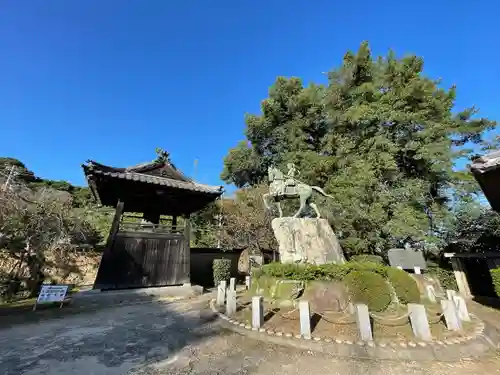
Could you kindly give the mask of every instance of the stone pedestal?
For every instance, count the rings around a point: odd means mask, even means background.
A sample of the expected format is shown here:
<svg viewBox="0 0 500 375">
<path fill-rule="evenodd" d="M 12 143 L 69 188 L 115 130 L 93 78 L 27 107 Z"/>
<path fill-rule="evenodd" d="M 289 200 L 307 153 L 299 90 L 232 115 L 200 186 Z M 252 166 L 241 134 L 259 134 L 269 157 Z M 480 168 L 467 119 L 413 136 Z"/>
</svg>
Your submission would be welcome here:
<svg viewBox="0 0 500 375">
<path fill-rule="evenodd" d="M 345 258 L 336 236 L 326 219 L 306 218 L 288 218 L 277 218 L 272 221 L 272 227 L 279 246 L 280 260 L 283 263 L 307 263 L 318 264 L 333 263 L 342 264 L 345 262 Z"/>
</svg>

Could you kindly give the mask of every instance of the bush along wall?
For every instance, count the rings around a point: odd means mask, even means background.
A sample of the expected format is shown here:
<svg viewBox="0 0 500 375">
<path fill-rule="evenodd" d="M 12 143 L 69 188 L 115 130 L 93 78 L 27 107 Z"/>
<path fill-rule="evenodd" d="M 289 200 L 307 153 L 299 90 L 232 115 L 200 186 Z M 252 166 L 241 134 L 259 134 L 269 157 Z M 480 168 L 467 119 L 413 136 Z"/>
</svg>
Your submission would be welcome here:
<svg viewBox="0 0 500 375">
<path fill-rule="evenodd" d="M 499 296 L 500 298 L 500 268 L 496 268 L 491 270 L 490 271 L 495 292 L 496 292 L 497 296 Z"/>
<path fill-rule="evenodd" d="M 220 281 L 229 281 L 229 280 L 231 276 L 231 260 L 229 259 L 214 259 L 213 262 L 213 273 L 214 283 L 216 286 L 219 285 Z"/>
</svg>

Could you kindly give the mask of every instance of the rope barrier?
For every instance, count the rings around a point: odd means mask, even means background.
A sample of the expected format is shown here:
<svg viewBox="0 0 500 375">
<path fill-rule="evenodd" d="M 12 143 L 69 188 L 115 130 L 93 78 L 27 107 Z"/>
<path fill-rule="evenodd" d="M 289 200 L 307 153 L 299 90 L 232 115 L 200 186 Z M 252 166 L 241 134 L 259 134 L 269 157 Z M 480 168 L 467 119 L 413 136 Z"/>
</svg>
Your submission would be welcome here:
<svg viewBox="0 0 500 375">
<path fill-rule="evenodd" d="M 409 313 L 406 313 L 400 316 L 393 318 L 388 317 L 386 316 L 382 317 L 372 313 L 368 314 L 373 318 L 376 323 L 387 326 L 403 326 L 408 324 L 408 319 L 410 315 Z M 397 321 L 401 321 L 401 323 L 400 324 L 396 324 Z"/>
<path fill-rule="evenodd" d="M 349 307 L 349 302 L 345 308 L 339 311 L 326 311 L 320 312 L 311 310 L 312 315 L 317 314 L 325 321 L 330 324 L 345 325 L 354 324 L 356 323 L 355 314 L 344 314 Z M 387 326 L 403 326 L 409 324 L 408 318 L 410 317 L 410 313 L 408 312 L 400 316 L 393 317 L 391 316 L 382 316 L 370 312 L 369 315 L 373 318 L 376 323 Z M 272 313 L 284 319 L 297 321 L 301 317 L 291 315 L 295 313 L 300 309 L 294 308 L 293 310 L 282 313 L 280 307 L 272 307 L 264 311 L 265 314 Z M 441 319 L 445 314 L 437 311 L 427 310 L 428 317 L 432 315 L 433 319 L 428 318 L 429 324 L 432 325 L 440 323 Z M 250 301 L 242 303 L 238 303 L 239 306 L 246 307 L 250 306 Z M 271 299 L 268 305 L 275 305 L 278 299 Z M 337 315 L 337 317 L 332 317 L 332 315 Z M 398 322 L 402 322 L 399 324 L 395 324 Z"/>
<path fill-rule="evenodd" d="M 312 312 L 318 315 L 327 322 L 331 324 L 346 325 L 357 323 L 354 317 L 354 315 L 348 314 L 350 315 L 345 315 L 338 320 L 334 320 L 333 321 L 331 317 L 328 317 L 321 313 L 316 312 Z M 345 319 L 350 319 L 348 320 Z"/>
</svg>

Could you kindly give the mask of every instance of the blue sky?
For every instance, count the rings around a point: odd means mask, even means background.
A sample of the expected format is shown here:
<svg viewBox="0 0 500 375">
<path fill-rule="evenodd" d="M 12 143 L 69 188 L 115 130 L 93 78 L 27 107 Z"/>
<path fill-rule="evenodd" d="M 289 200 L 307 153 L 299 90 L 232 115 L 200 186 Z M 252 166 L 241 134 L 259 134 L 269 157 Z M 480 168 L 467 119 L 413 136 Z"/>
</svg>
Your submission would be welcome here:
<svg viewBox="0 0 500 375">
<path fill-rule="evenodd" d="M 126 166 L 153 159 L 156 146 L 170 151 L 174 163 L 188 175 L 193 173 L 194 160 L 199 159 L 197 179 L 204 183 L 219 184 L 223 157 L 243 136 L 245 112 L 256 112 L 269 87 L 278 75 L 301 77 L 306 81 L 324 81 L 322 73 L 339 64 L 347 49 L 356 49 L 363 40 L 369 40 L 374 54 L 382 54 L 392 47 L 398 54 L 415 53 L 425 58 L 425 72 L 434 78 L 442 77 L 444 85 L 458 84 L 458 108 L 476 104 L 484 116 L 499 120 L 500 59 L 498 18 L 500 4 L 492 0 L 478 2 L 450 0 L 409 2 L 399 1 L 350 1 L 249 0 L 245 1 L 199 0 L 92 0 L 78 1 L 56 0 L 3 0 L 0 9 L 0 155 L 19 158 L 39 176 L 52 179 L 64 179 L 81 186 L 85 183 L 80 164 L 89 159 L 116 166 Z"/>
</svg>

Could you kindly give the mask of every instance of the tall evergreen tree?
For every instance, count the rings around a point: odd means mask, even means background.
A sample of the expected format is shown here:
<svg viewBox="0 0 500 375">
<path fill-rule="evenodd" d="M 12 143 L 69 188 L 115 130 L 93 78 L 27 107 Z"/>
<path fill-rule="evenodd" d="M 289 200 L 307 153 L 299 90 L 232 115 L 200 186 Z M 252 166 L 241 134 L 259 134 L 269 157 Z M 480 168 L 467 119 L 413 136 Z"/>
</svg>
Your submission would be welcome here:
<svg viewBox="0 0 500 375">
<path fill-rule="evenodd" d="M 306 183 L 323 185 L 335 199 L 324 201 L 323 208 L 342 241 L 345 250 L 352 253 L 378 253 L 407 241 L 428 243 L 438 240 L 438 230 L 448 218 L 452 196 L 466 197 L 480 190 L 468 173 L 453 171 L 454 164 L 458 158 L 470 158 L 473 154 L 470 144 L 485 148 L 492 147 L 484 138 L 485 132 L 496 127 L 495 121 L 475 117 L 477 109 L 469 108 L 453 114 L 456 92 L 455 87 L 443 89 L 438 82 L 423 75 L 423 59 L 416 56 L 397 58 L 391 50 L 385 57 L 373 58 L 368 43 L 364 42 L 356 53 L 346 52 L 341 66 L 329 73 L 328 86 L 312 85 L 305 88 L 299 79 L 279 77 L 269 92 L 269 98 L 261 103 L 261 115 L 246 115 L 246 140 L 230 151 L 226 157 L 222 179 L 240 186 L 251 186 L 265 181 L 268 164 L 272 163 L 283 167 L 287 161 L 294 161 L 302 172 L 301 179 Z"/>
</svg>

